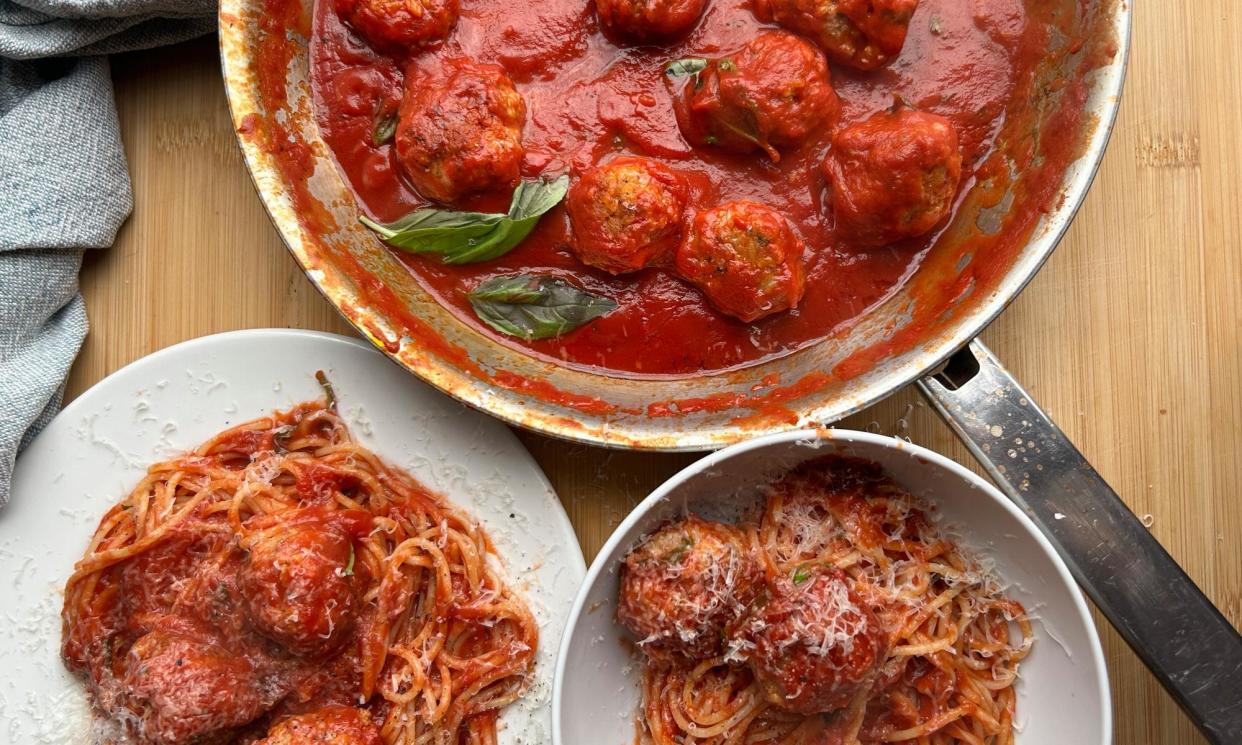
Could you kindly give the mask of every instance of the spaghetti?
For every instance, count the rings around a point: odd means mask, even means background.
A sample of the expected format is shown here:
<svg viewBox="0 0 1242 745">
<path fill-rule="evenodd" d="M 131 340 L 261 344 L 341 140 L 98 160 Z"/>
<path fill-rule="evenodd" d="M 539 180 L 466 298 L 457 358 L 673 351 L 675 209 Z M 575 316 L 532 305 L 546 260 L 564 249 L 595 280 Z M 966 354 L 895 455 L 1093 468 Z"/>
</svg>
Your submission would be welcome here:
<svg viewBox="0 0 1242 745">
<path fill-rule="evenodd" d="M 761 514 L 740 525 L 768 587 L 723 630 L 720 654 L 710 658 L 647 658 L 644 670 L 640 739 L 658 745 L 833 745 L 887 743 L 1013 745 L 1018 665 L 1030 651 L 1034 635 L 1022 605 L 1006 597 L 996 577 L 933 524 L 920 501 L 887 478 L 877 464 L 834 456 L 805 465 L 770 486 Z M 808 691 L 827 682 L 848 695 L 842 705 L 811 713 L 795 713 Z M 881 653 L 873 663 L 863 660 L 868 632 L 882 637 Z M 817 655 L 796 651 L 809 642 L 822 646 Z"/>
<path fill-rule="evenodd" d="M 369 726 L 389 745 L 494 745 L 499 711 L 521 695 L 534 668 L 538 628 L 526 604 L 499 576 L 494 545 L 475 520 L 354 441 L 333 406 L 315 402 L 231 428 L 186 455 L 152 466 L 139 486 L 106 513 L 65 589 L 63 656 L 69 668 L 87 679 L 96 710 L 141 744 L 192 741 L 251 742 L 286 717 L 342 705 L 361 708 Z"/>
</svg>

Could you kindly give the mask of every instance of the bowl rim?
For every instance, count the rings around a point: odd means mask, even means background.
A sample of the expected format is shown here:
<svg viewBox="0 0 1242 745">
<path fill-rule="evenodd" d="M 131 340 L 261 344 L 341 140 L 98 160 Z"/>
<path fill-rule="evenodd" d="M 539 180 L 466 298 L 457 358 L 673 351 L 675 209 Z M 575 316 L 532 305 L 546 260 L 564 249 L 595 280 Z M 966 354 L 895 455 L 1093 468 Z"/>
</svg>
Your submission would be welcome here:
<svg viewBox="0 0 1242 745">
<path fill-rule="evenodd" d="M 552 745 L 566 745 L 562 731 L 563 696 L 569 648 L 579 620 L 583 615 L 588 596 L 610 563 L 609 558 L 617 549 L 625 535 L 676 489 L 723 462 L 742 454 L 792 442 L 810 440 L 868 444 L 908 453 L 948 472 L 984 494 L 997 503 L 1029 533 L 1049 560 L 1059 580 L 1069 591 L 1073 609 L 1087 630 L 1089 658 L 1093 670 L 1098 694 L 1103 704 L 1099 713 L 1102 726 L 1101 745 L 1111 745 L 1113 741 L 1113 710 L 1107 665 L 1099 633 L 1081 589 L 1073 579 L 1064 561 L 1047 538 L 1024 512 L 989 481 L 948 457 L 903 439 L 853 430 L 829 428 L 784 431 L 750 439 L 717 451 L 687 466 L 664 482 L 634 507 L 610 535 L 591 562 L 565 623 L 557 655 L 552 694 Z"/>
</svg>

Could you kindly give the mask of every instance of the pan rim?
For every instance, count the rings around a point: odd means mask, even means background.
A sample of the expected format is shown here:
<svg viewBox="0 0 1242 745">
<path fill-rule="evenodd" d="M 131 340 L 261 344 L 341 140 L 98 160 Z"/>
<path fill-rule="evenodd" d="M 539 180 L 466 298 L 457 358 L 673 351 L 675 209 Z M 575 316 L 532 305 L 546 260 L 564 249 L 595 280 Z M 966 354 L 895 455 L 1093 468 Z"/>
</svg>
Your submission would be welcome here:
<svg viewBox="0 0 1242 745">
<path fill-rule="evenodd" d="M 249 174 L 284 244 L 315 287 L 357 331 L 394 362 L 455 399 L 516 426 L 570 442 L 624 450 L 663 452 L 705 452 L 748 439 L 810 425 L 835 422 L 876 404 L 940 367 L 949 356 L 978 336 L 1016 299 L 1043 267 L 1065 235 L 1081 207 L 1100 168 L 1119 111 L 1130 52 L 1132 4 L 1127 0 L 1105 0 L 1113 17 L 1109 27 L 1117 38 L 1117 53 L 1112 61 L 1095 72 L 1089 100 L 1099 102 L 1094 110 L 1097 122 L 1083 145 L 1081 158 L 1071 163 L 1062 182 L 1060 206 L 1048 216 L 1028 243 L 1028 250 L 987 297 L 979 301 L 968 315 L 939 335 L 894 358 L 888 371 L 869 370 L 847 393 L 835 392 L 818 401 L 807 400 L 796 409 L 797 422 L 740 423 L 721 418 L 704 425 L 692 424 L 678 430 L 642 426 L 651 416 L 632 421 L 618 421 L 554 407 L 555 413 L 539 412 L 522 396 L 491 385 L 435 355 L 420 355 L 417 344 L 405 339 L 394 349 L 373 330 L 351 317 L 323 283 L 321 269 L 309 266 L 299 233 L 303 226 L 291 225 L 277 214 L 276 196 L 267 192 L 259 174 L 272 170 L 259 162 L 253 146 L 238 137 Z M 246 47 L 239 10 L 253 0 L 222 0 L 219 18 L 219 37 L 226 92 L 235 127 L 241 129 L 245 115 L 239 101 L 246 60 L 228 54 L 229 45 Z"/>
</svg>

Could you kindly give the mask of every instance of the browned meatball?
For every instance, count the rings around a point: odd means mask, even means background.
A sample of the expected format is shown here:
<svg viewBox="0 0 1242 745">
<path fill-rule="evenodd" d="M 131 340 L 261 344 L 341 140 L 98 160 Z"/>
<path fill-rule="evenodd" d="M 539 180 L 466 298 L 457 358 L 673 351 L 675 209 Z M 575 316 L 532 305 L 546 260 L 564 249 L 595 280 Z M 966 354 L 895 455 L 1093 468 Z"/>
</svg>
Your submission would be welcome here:
<svg viewBox="0 0 1242 745">
<path fill-rule="evenodd" d="M 468 194 L 514 186 L 519 178 L 524 151 L 521 139 L 526 113 L 525 102 L 504 70 L 498 66 L 458 59 L 413 70 L 407 77 L 395 138 L 396 153 L 406 175 L 421 195 L 434 201 L 451 203 Z"/>
<path fill-rule="evenodd" d="M 277 514 L 279 521 L 252 534 L 242 543 L 249 553 L 240 573 L 241 589 L 251 621 L 259 632 L 297 654 L 314 655 L 332 650 L 343 640 L 352 626 L 357 613 L 354 586 L 355 561 L 352 538 L 341 519 L 351 519 L 318 507 Z M 370 522 L 359 517 L 358 522 Z"/>
<path fill-rule="evenodd" d="M 800 302 L 805 290 L 803 262 L 804 244 L 794 233 L 785 218 L 771 208 L 752 202 L 742 200 L 728 203 L 700 213 L 693 220 L 688 234 L 677 250 L 676 267 L 680 275 L 699 288 L 718 309 L 747 323 L 792 308 Z"/>
<path fill-rule="evenodd" d="M 640 648 L 652 659 L 666 661 L 680 658 L 695 660 L 710 658 L 722 652 L 726 629 L 739 618 L 753 598 L 761 580 L 761 571 L 742 533 L 731 526 L 691 517 L 664 527 L 644 540 L 627 555 L 621 569 L 618 620 L 637 637 Z"/>
<path fill-rule="evenodd" d="M 832 186 L 832 203 L 839 232 L 844 237 L 864 245 L 881 245 L 927 233 L 948 217 L 961 179 L 962 160 L 956 131 L 948 119 L 906 108 L 892 112 L 883 112 L 838 132 L 824 164 L 824 172 Z"/>
<path fill-rule="evenodd" d="M 829 70 L 822 54 L 809 42 L 786 32 L 771 31 L 760 34 L 732 56 L 710 61 L 705 70 L 685 81 L 674 100 L 679 124 L 688 141 L 697 145 L 711 145 L 738 152 L 764 151 L 776 162 L 780 157 L 779 149 L 796 147 L 817 131 L 832 127 L 839 116 L 840 104 L 831 83 Z"/>
<path fill-rule="evenodd" d="M 271 729 L 266 737 L 253 745 L 358 745 L 384 745 L 379 730 L 367 711 L 351 707 L 333 706 L 316 711 L 291 717 L 280 722 Z"/>
<path fill-rule="evenodd" d="M 383 51 L 398 51 L 421 46 L 446 38 L 456 22 L 459 12 L 459 0 L 336 0 L 336 8 L 339 15 L 373 46 Z"/>
<path fill-rule="evenodd" d="M 119 717 L 129 723 L 138 742 L 155 745 L 194 742 L 198 738 L 224 732 L 248 723 L 264 713 L 283 693 L 269 685 L 264 663 L 228 649 L 207 630 L 184 623 L 158 627 L 136 640 L 121 662 L 120 678 L 124 694 L 120 699 L 131 716 Z"/>
<path fill-rule="evenodd" d="M 909 24 L 919 0 L 753 0 L 755 13 L 761 20 L 775 22 L 793 31 L 811 37 L 836 62 L 862 69 L 873 69 L 886 64 L 900 53 L 904 45 Z"/>
<path fill-rule="evenodd" d="M 642 41 L 667 41 L 681 36 L 691 30 L 701 15 L 708 0 L 596 0 L 596 10 L 601 25 L 608 34 L 625 40 Z"/>
<path fill-rule="evenodd" d="M 889 637 L 871 610 L 864 605 L 850 586 L 848 578 L 838 570 L 816 568 L 799 571 L 791 576 L 783 576 L 768 584 L 766 602 L 759 604 L 743 626 L 742 637 L 751 644 L 749 656 L 750 664 L 766 698 L 773 704 L 801 714 L 811 714 L 835 711 L 847 707 L 856 696 L 869 690 L 884 660 Z"/>
<path fill-rule="evenodd" d="M 573 250 L 584 263 L 615 274 L 636 271 L 649 266 L 667 263 L 671 258 L 681 234 L 687 187 L 680 176 L 659 162 L 640 157 L 621 157 L 593 168 L 582 175 L 568 192 L 566 204 L 574 233 Z"/>
</svg>

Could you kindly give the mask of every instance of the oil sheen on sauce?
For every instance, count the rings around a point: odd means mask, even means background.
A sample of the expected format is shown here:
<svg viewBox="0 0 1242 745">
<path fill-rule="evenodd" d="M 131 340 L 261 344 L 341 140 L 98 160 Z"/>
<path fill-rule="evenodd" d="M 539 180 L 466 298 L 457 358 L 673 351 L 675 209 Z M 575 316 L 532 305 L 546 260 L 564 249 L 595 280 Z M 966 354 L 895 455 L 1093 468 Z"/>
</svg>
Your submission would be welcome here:
<svg viewBox="0 0 1242 745">
<path fill-rule="evenodd" d="M 572 237 L 563 205 L 550 212 L 520 246 L 496 262 L 448 267 L 434 257 L 395 252 L 425 288 L 467 324 L 504 343 L 564 364 L 640 376 L 681 376 L 739 367 L 796 350 L 841 330 L 902 285 L 937 239 L 936 233 L 874 250 L 852 246 L 836 237 L 820 165 L 832 135 L 826 130 L 774 164 L 760 154 L 738 155 L 689 146 L 679 132 L 672 106 L 672 86 L 662 69 L 680 57 L 727 57 L 765 26 L 755 19 L 746 0 L 714 0 L 691 34 L 671 46 L 621 47 L 600 33 L 590 1 L 564 0 L 519 3 L 508 0 L 466 0 L 452 36 L 437 46 L 412 53 L 423 62 L 462 56 L 505 66 L 527 103 L 523 176 L 576 174 L 616 153 L 655 157 L 685 175 L 691 184 L 691 211 L 742 197 L 767 204 L 788 217 L 807 245 L 807 292 L 798 308 L 748 325 L 717 312 L 697 291 L 662 268 L 617 277 L 583 266 L 567 248 Z M 913 19 L 903 54 L 887 67 L 867 73 L 832 65 L 833 83 L 843 103 L 842 126 L 892 106 L 898 96 L 916 107 L 948 117 L 958 127 L 964 159 L 962 194 L 973 185 L 975 168 L 991 154 L 1011 97 L 1024 86 L 1038 59 L 1020 50 L 1042 49 L 1045 27 L 1029 20 L 1022 0 L 923 0 Z M 385 222 L 427 205 L 404 180 L 390 145 L 374 147 L 370 136 L 376 110 L 400 100 L 405 60 L 375 53 L 336 16 L 330 0 L 316 0 L 312 42 L 312 80 L 318 126 L 366 215 Z M 465 294 L 488 276 L 533 271 L 562 277 L 620 304 L 614 312 L 562 337 L 530 343 L 499 335 L 476 319 Z M 458 205 L 463 210 L 504 211 L 509 194 L 489 194 Z"/>
</svg>

